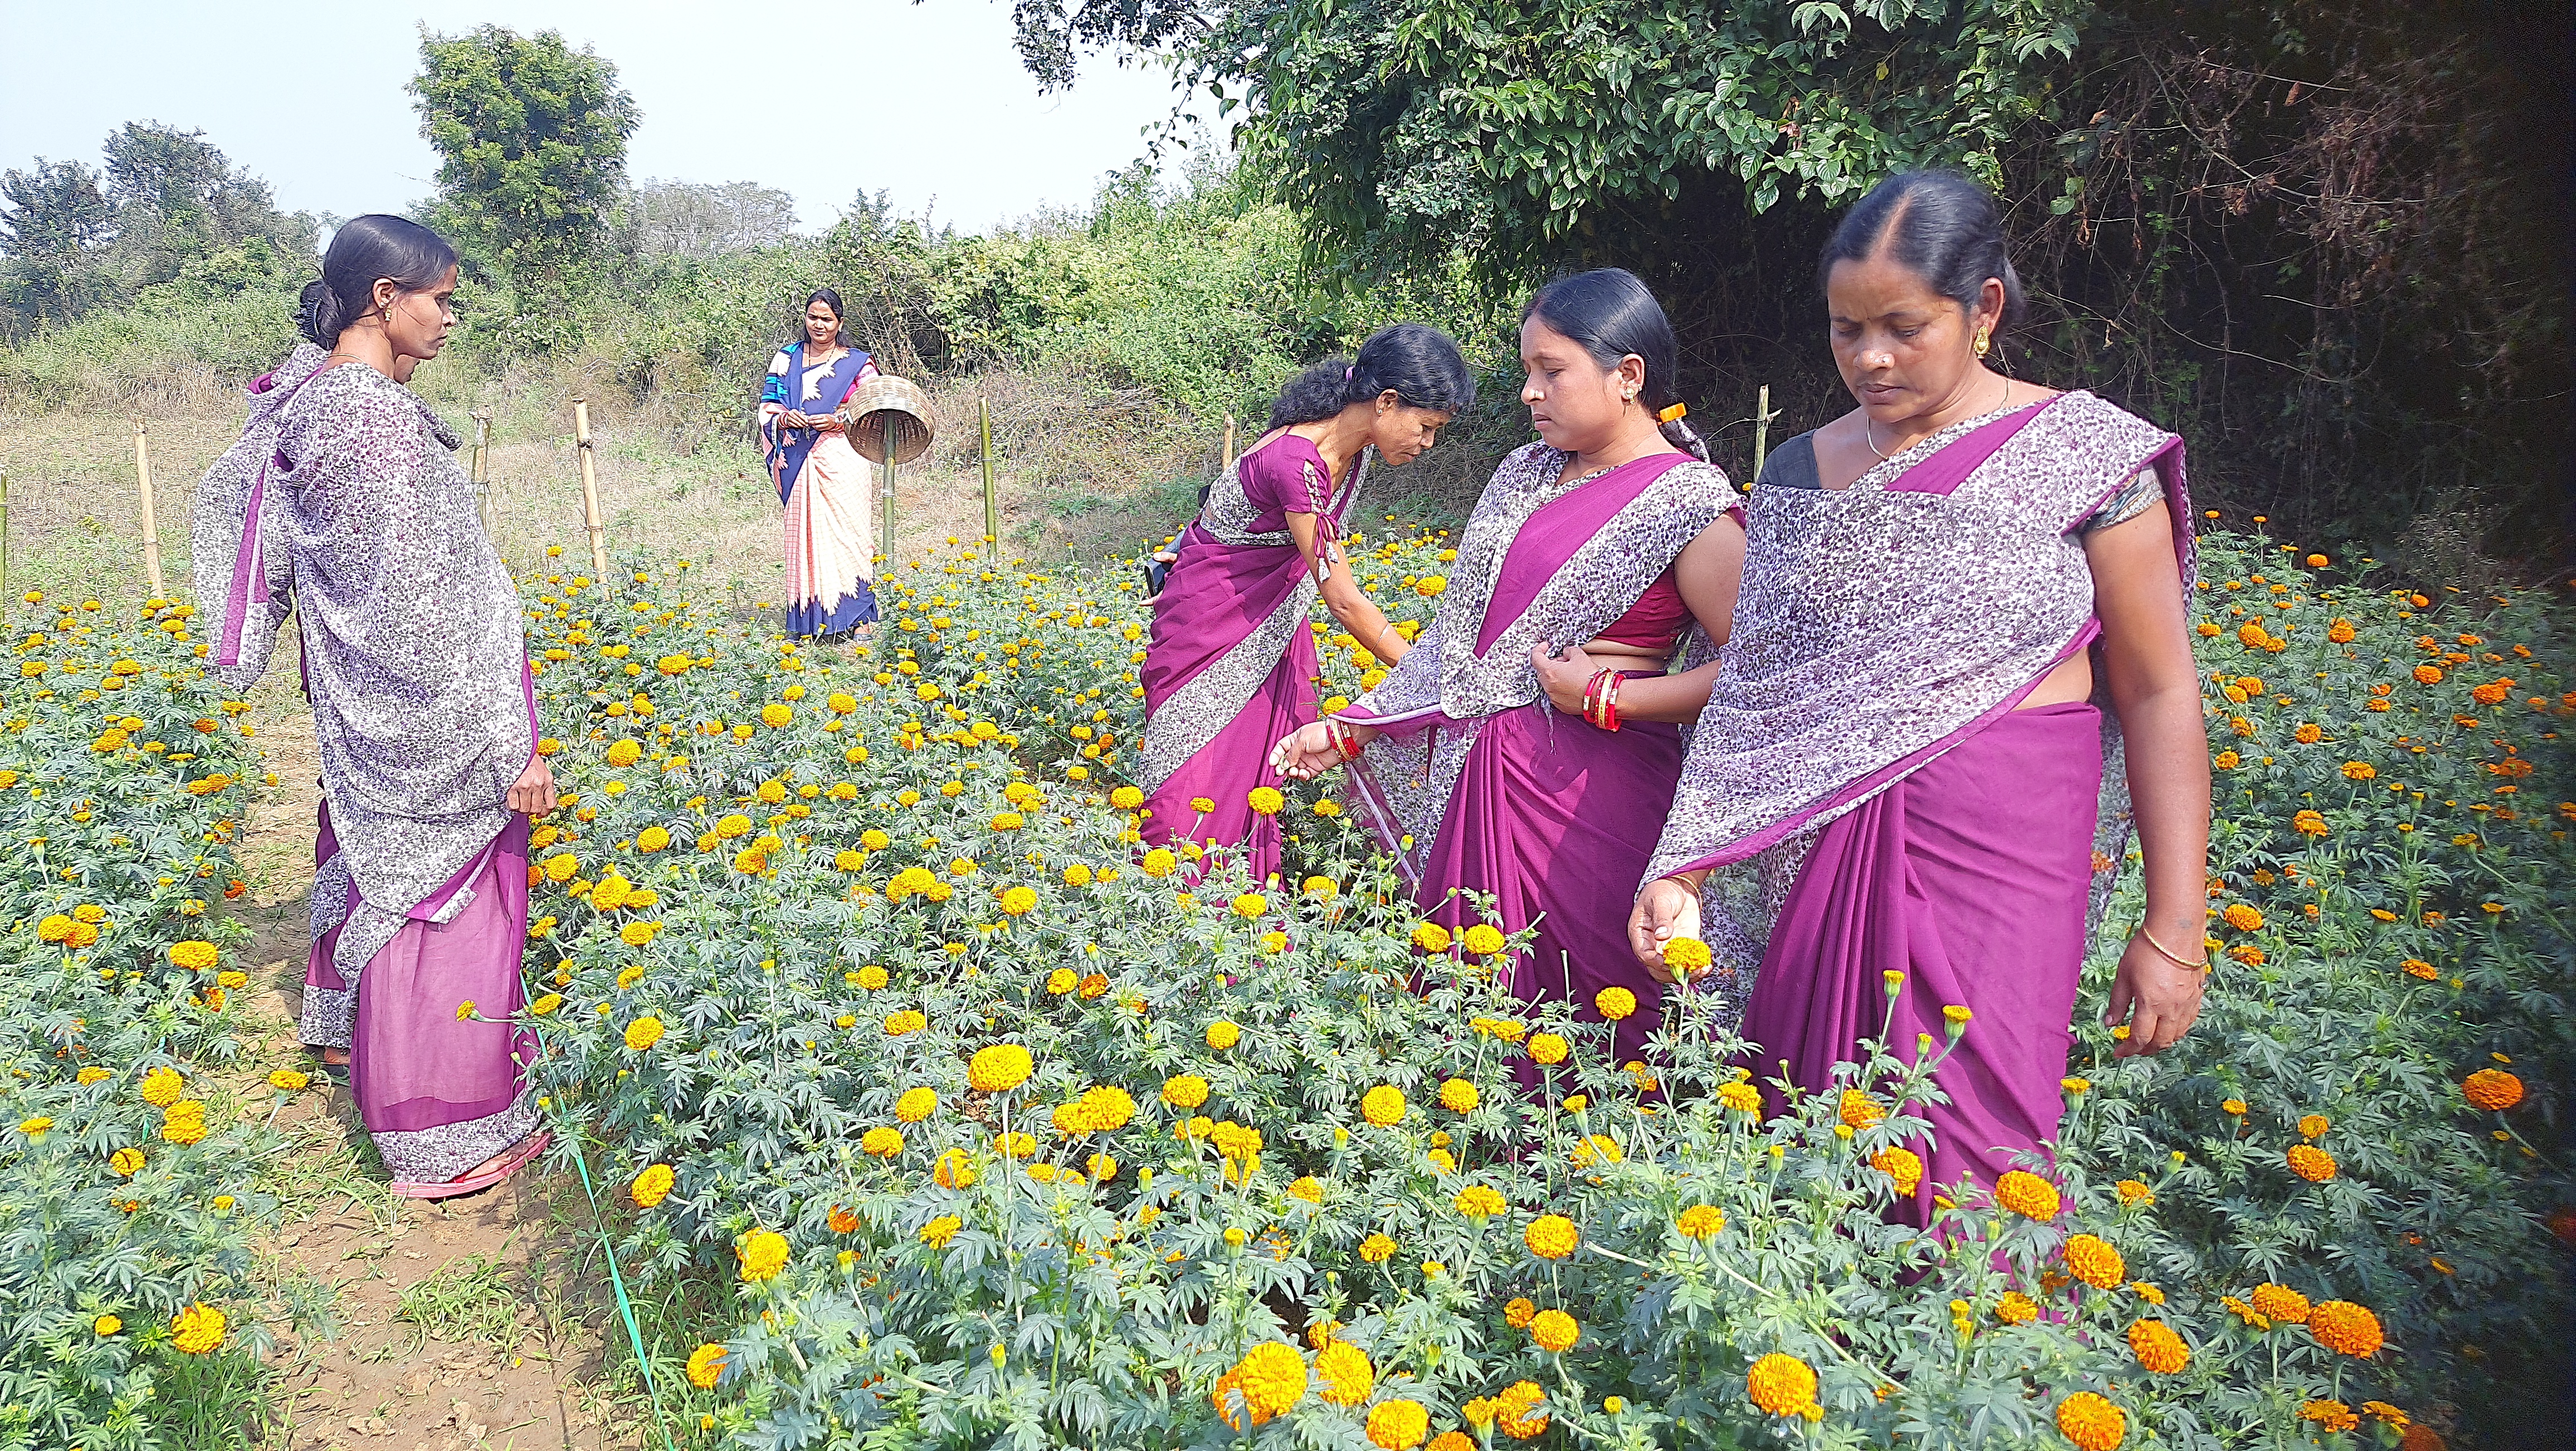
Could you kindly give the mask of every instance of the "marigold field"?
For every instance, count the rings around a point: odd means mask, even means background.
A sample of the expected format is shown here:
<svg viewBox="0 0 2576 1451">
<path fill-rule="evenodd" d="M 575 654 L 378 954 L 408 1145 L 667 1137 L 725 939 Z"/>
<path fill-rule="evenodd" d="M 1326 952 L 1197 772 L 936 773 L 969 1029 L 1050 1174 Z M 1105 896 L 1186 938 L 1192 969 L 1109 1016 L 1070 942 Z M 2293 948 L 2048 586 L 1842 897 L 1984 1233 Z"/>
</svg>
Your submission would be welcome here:
<svg viewBox="0 0 2576 1451">
<path fill-rule="evenodd" d="M 2562 1322 L 2575 1195 L 2560 1167 L 2570 1042 L 2570 613 L 2543 594 L 2393 593 L 2371 569 L 2224 532 L 2206 539 L 2197 622 L 2219 781 L 2208 933 L 2221 962 L 2201 1024 L 2162 1058 L 2115 1064 L 2098 1015 L 2108 956 L 2087 975 L 2061 1159 L 1971 1193 L 1926 1236 L 1879 1217 L 1921 1172 L 1905 1149 L 1950 1044 L 1901 1041 L 1768 1122 L 1701 1003 L 1669 1000 L 1647 1062 L 1611 1062 L 1602 1003 L 1527 1009 L 1492 985 L 1500 933 L 1428 930 L 1330 789 L 1286 793 L 1290 872 L 1261 884 L 1141 846 L 1124 767 L 1140 724 L 1134 571 L 1001 568 L 954 539 L 881 581 L 890 619 L 865 652 L 795 645 L 679 561 L 627 560 L 609 585 L 561 572 L 525 582 L 547 751 L 568 797 L 538 832 L 528 994 L 557 1169 L 580 1159 L 609 1204 L 616 1263 L 650 1316 L 656 1415 L 676 1444 L 755 1447 L 2084 1446 L 2502 1445 Z M 226 1054 L 227 845 L 258 764 L 219 691 L 195 673 L 185 606 L 25 604 L 0 744 L 0 813 L 12 843 L 0 942 L 15 1127 L 0 1150 L 0 1445 L 170 1446 L 171 1382 L 242 1364 L 263 1312 L 242 1273 L 266 1209 L 248 1181 L 266 1102 L 193 1096 Z M 1370 587 L 1427 619 L 1443 586 L 1444 538 L 1395 532 L 1371 544 Z M 1356 694 L 1377 664 L 1321 624 L 1329 694 Z"/>
</svg>

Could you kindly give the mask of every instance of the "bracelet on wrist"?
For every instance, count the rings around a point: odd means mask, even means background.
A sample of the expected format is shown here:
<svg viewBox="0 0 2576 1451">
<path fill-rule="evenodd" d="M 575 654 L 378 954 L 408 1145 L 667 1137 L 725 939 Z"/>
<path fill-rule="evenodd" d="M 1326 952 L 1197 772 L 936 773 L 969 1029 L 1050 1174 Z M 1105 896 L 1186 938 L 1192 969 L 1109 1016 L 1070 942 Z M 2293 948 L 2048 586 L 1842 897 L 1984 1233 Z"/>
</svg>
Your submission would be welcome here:
<svg viewBox="0 0 2576 1451">
<path fill-rule="evenodd" d="M 2142 922 L 2137 933 L 2155 952 L 2187 970 L 2208 971 L 2213 963 L 2205 956 L 2197 962 L 2182 957 L 2162 944 Z"/>
</svg>

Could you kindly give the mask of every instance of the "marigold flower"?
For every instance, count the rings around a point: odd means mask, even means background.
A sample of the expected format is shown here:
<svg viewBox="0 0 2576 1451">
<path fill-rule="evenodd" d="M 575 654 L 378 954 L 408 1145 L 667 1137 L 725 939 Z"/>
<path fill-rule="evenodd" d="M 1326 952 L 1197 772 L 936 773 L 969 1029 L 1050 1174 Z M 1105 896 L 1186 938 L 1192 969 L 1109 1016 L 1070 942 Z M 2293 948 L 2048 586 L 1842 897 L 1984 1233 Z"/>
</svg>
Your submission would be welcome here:
<svg viewBox="0 0 2576 1451">
<path fill-rule="evenodd" d="M 2239 931 L 2250 932 L 2261 929 L 2266 919 L 2259 910 L 2246 903 L 2233 903 L 2226 908 L 2223 917 L 2227 925 Z"/>
<path fill-rule="evenodd" d="M 2082 1390 L 2069 1396 L 2057 1406 L 2055 1419 L 2060 1431 L 2082 1451 L 2112 1451 L 2125 1440 L 2128 1424 L 2126 1411 L 2097 1393 Z"/>
<path fill-rule="evenodd" d="M 1171 851 L 1157 847 L 1146 852 L 1139 867 L 1146 876 L 1157 879 L 1168 878 L 1177 869 L 1177 859 Z"/>
<path fill-rule="evenodd" d="M 687 1375 L 692 1385 L 703 1390 L 715 1389 L 722 1374 L 727 1353 L 723 1345 L 716 1343 L 701 1343 L 691 1354 L 687 1363 Z"/>
<path fill-rule="evenodd" d="M 2006 1210 L 2032 1220 L 2045 1222 L 2054 1218 L 2060 1212 L 2061 1198 L 2058 1189 L 2047 1180 L 2023 1170 L 2010 1170 L 1999 1176 L 1994 1191 L 1995 1202 Z"/>
<path fill-rule="evenodd" d="M 2438 667 L 2428 664 L 2415 666 L 2412 672 L 2413 678 L 2418 682 L 2427 686 L 2438 684 L 2444 679 L 2444 672 Z"/>
<path fill-rule="evenodd" d="M 1542 1032 L 1531 1036 L 1527 1044 L 1527 1051 L 1532 1060 L 1542 1065 L 1550 1066 L 1563 1062 L 1569 1054 L 1570 1046 L 1565 1038 L 1555 1034 Z"/>
<path fill-rule="evenodd" d="M 1438 1096 L 1441 1104 L 1452 1111 L 1463 1114 L 1476 1108 L 1481 1100 L 1479 1090 L 1473 1082 L 1459 1078 L 1451 1078 L 1443 1081 Z"/>
<path fill-rule="evenodd" d="M 1406 1099 L 1402 1091 L 1391 1085 L 1380 1085 L 1368 1091 L 1362 1098 L 1361 1109 L 1366 1122 L 1379 1127 L 1391 1126 L 1401 1121 L 1406 1109 Z"/>
<path fill-rule="evenodd" d="M 1240 1041 L 1241 1031 L 1240 1026 L 1229 1020 L 1219 1019 L 1208 1024 L 1203 1034 L 1206 1045 L 1213 1050 L 1222 1051 L 1232 1048 Z"/>
<path fill-rule="evenodd" d="M 2297 1413 L 2300 1419 L 2310 1422 L 2329 1432 L 2350 1432 L 2358 1427 L 2359 1419 L 2346 1404 L 2338 1400 L 2323 1398 L 2311 1398 L 2301 1402 Z"/>
<path fill-rule="evenodd" d="M 201 972 L 215 967 L 219 959 L 219 951 L 213 943 L 198 940 L 187 940 L 172 944 L 166 951 L 172 965 L 188 970 Z"/>
<path fill-rule="evenodd" d="M 1560 1310 L 1551 1309 L 1538 1313 L 1528 1328 L 1532 1339 L 1541 1349 L 1561 1354 L 1572 1347 L 1579 1338 L 1580 1327 L 1574 1319 Z"/>
<path fill-rule="evenodd" d="M 650 1049 L 664 1036 L 665 1030 L 663 1023 L 656 1016 L 646 1015 L 631 1022 L 624 1031 L 624 1042 L 630 1050 L 641 1052 Z"/>
<path fill-rule="evenodd" d="M 1004 915 L 1015 917 L 1023 916 L 1034 910 L 1038 902 L 1038 896 L 1034 889 L 1024 884 L 1007 888 L 1000 897 L 999 908 Z"/>
<path fill-rule="evenodd" d="M 1590 1136 L 1575 1146 L 1571 1158 L 1577 1167 L 1591 1167 L 1597 1163 L 1616 1164 L 1624 1162 L 1624 1152 L 1619 1144 L 1608 1136 L 1596 1134 Z"/>
<path fill-rule="evenodd" d="M 2478 1070 L 2468 1075 L 2463 1084 L 2463 1092 L 2469 1103 L 2482 1110 L 2500 1113 L 2519 1104 L 2524 1095 L 2523 1085 L 2517 1076 L 2509 1072 L 2492 1068 Z"/>
<path fill-rule="evenodd" d="M 1411 1451 L 1423 1441 L 1428 1429 L 1428 1412 L 1420 1403 L 1406 1399 L 1390 1399 L 1372 1407 L 1364 1425 L 1370 1443 L 1384 1451 Z"/>
<path fill-rule="evenodd" d="M 1470 1185 L 1455 1196 L 1453 1206 L 1458 1212 L 1471 1218 L 1482 1219 L 1501 1214 L 1508 1205 L 1500 1193 L 1485 1185 Z"/>
<path fill-rule="evenodd" d="M 1448 930 L 1440 924 L 1426 921 L 1416 924 L 1410 935 L 1410 939 L 1417 948 L 1429 953 L 1440 953 L 1448 950 L 1452 942 L 1452 937 Z"/>
<path fill-rule="evenodd" d="M 2363 1306 L 2348 1301 L 2332 1300 L 2316 1304 L 2305 1320 L 2311 1335 L 2321 1344 L 2338 1353 L 2356 1358 L 2366 1358 L 2376 1353 L 2383 1344 L 2382 1326 L 2375 1313 Z"/>
<path fill-rule="evenodd" d="M 2301 835 L 2320 838 L 2329 834 L 2330 828 L 2322 814 L 2312 809 L 2303 809 L 2295 814 L 2292 821 L 2293 829 Z"/>
<path fill-rule="evenodd" d="M 854 1232 L 860 1227 L 861 1221 L 859 1216 L 855 1211 L 844 1206 L 835 1205 L 827 1217 L 828 1227 L 836 1234 L 849 1234 Z"/>
<path fill-rule="evenodd" d="M 1728 1109 L 1745 1114 L 1758 1116 L 1762 1110 L 1762 1099 L 1759 1090 L 1749 1083 L 1738 1081 L 1721 1085 L 1716 1092 L 1720 1102 Z"/>
<path fill-rule="evenodd" d="M 1239 1396 L 1242 1410 L 1249 1413 L 1254 1426 L 1262 1425 L 1293 1407 L 1305 1394 L 1310 1384 L 1307 1363 L 1294 1347 L 1282 1342 L 1269 1342 L 1253 1347 L 1221 1381 L 1215 1400 L 1221 1417 L 1237 1430 L 1243 1429 L 1228 1391 Z"/>
<path fill-rule="evenodd" d="M 1699 1240 L 1711 1239 L 1723 1230 L 1726 1222 L 1723 1212 L 1713 1206 L 1701 1204 L 1686 1207 L 1676 1218 L 1675 1228 L 1686 1237 Z"/>
<path fill-rule="evenodd" d="M 1748 1369 L 1746 1392 L 1755 1405 L 1768 1414 L 1778 1416 L 1800 1415 L 1814 1402 L 1819 1382 L 1813 1368 L 1800 1358 L 1780 1352 L 1770 1352 L 1756 1359 Z"/>
<path fill-rule="evenodd" d="M 2330 1127 L 2330 1120 L 2324 1115 L 2310 1114 L 2302 1116 L 2298 1121 L 2297 1129 L 2303 1136 L 2312 1140 L 2322 1136 Z"/>
<path fill-rule="evenodd" d="M 974 1053 L 969 1064 L 969 1084 L 977 1091 L 990 1093 L 1007 1092 L 1026 1082 L 1033 1072 L 1034 1062 L 1028 1049 L 1018 1044 L 1002 1043 L 987 1046 Z"/>
<path fill-rule="evenodd" d="M 934 1164 L 933 1180 L 940 1188 L 961 1189 L 973 1186 L 978 1176 L 974 1163 L 963 1150 L 952 1148 L 942 1153 Z"/>
<path fill-rule="evenodd" d="M 93 1323 L 94 1333 L 101 1337 L 114 1336 L 122 1331 L 123 1323 L 120 1317 L 112 1314 L 104 1314 L 97 1317 Z"/>
<path fill-rule="evenodd" d="M 2301 1143 L 2290 1147 L 2284 1155 L 2290 1169 L 2301 1178 L 2310 1182 L 2321 1183 L 2335 1178 L 2337 1171 L 2336 1162 L 2330 1154 L 2309 1144 Z"/>
<path fill-rule="evenodd" d="M 2018 1291 L 2007 1291 L 2001 1297 L 1994 1312 L 1997 1319 L 2005 1324 L 2018 1325 L 2029 1323 L 2036 1318 L 2038 1311 L 2036 1303 L 2028 1296 Z"/>
<path fill-rule="evenodd" d="M 1603 989 L 1595 995 L 1594 1005 L 1604 1019 L 1614 1022 L 1623 1021 L 1637 1011 L 1638 1003 L 1635 994 L 1625 987 L 1614 986 Z"/>
<path fill-rule="evenodd" d="M 2070 1237 L 2064 1246 L 2063 1255 L 2069 1271 L 2077 1279 L 2098 1289 L 2115 1289 L 2125 1278 L 2125 1263 L 2116 1248 L 2100 1238 L 2088 1233 L 2080 1233 Z"/>
<path fill-rule="evenodd" d="M 1285 1192 L 1289 1197 L 1320 1206 L 1324 1197 L 1325 1188 L 1323 1181 L 1308 1174 L 1293 1181 L 1286 1187 Z"/>
<path fill-rule="evenodd" d="M 869 1129 L 863 1134 L 860 1145 L 862 1152 L 877 1158 L 891 1158 L 901 1153 L 906 1142 L 900 1131 L 892 1127 L 880 1125 Z"/>
<path fill-rule="evenodd" d="M 226 1327 L 226 1317 L 221 1310 L 198 1303 L 193 1303 L 176 1313 L 170 1327 L 171 1344 L 174 1348 L 188 1355 L 205 1355 L 216 1349 L 222 1342 Z"/>
<path fill-rule="evenodd" d="M 113 1152 L 108 1158 L 108 1166 L 117 1176 L 130 1178 L 145 1166 L 145 1156 L 140 1150 L 132 1147 L 122 1147 Z"/>
<path fill-rule="evenodd" d="M 2124 1179 L 2117 1182 L 2115 1189 L 2122 1206 L 2133 1207 L 2153 1204 L 2156 1199 L 2151 1188 L 2142 1181 L 2134 1179 Z"/>
<path fill-rule="evenodd" d="M 1355 1406 L 1365 1402 L 1375 1387 L 1374 1368 L 1365 1352 L 1348 1341 L 1329 1340 L 1315 1353 L 1314 1374 L 1322 1383 L 1316 1391 L 1320 1398 L 1336 1406 Z"/>
<path fill-rule="evenodd" d="M 636 1175 L 630 1185 L 630 1198 L 639 1208 L 652 1209 L 663 1201 L 675 1185 L 675 1172 L 669 1164 L 654 1163 L 648 1165 Z"/>
<path fill-rule="evenodd" d="M 1581 1235 L 1573 1221 L 1563 1215 L 1550 1214 L 1537 1217 L 1525 1228 L 1523 1236 L 1525 1247 L 1535 1256 L 1549 1261 L 1567 1258 L 1580 1245 Z"/>
<path fill-rule="evenodd" d="M 167 1108 L 183 1097 L 185 1090 L 184 1077 L 176 1070 L 165 1065 L 148 1070 L 139 1084 L 139 1095 L 146 1103 L 156 1107 Z"/>
<path fill-rule="evenodd" d="M 1550 1416 L 1544 1410 L 1545 1393 L 1533 1382 L 1524 1380 L 1507 1387 L 1492 1401 L 1494 1425 L 1514 1440 L 1531 1440 L 1544 1433 L 1550 1422 Z"/>
<path fill-rule="evenodd" d="M 1110 793 L 1110 804 L 1116 809 L 1123 811 L 1132 811 L 1141 807 L 1145 799 L 1144 793 L 1140 789 L 1133 786 L 1119 786 Z"/>
<path fill-rule="evenodd" d="M 1360 1258 L 1366 1263 L 1381 1264 L 1391 1259 L 1399 1247 L 1393 1239 L 1382 1233 L 1372 1233 L 1363 1240 L 1357 1251 Z"/>
<path fill-rule="evenodd" d="M 1900 1146 L 1889 1146 L 1872 1154 L 1868 1161 L 1872 1167 L 1888 1175 L 1893 1182 L 1895 1194 L 1900 1199 L 1914 1196 L 1923 1177 L 1925 1167 L 1920 1157 L 1911 1150 Z"/>
<path fill-rule="evenodd" d="M 961 1218 L 951 1215 L 942 1215 L 931 1220 L 922 1226 L 918 1233 L 919 1241 L 933 1249 L 944 1249 L 963 1227 Z"/>
<path fill-rule="evenodd" d="M 2274 1283 L 2267 1282 L 2258 1286 L 2251 1294 L 2251 1307 L 2256 1314 L 2273 1322 L 2294 1324 L 2306 1322 L 2311 1314 L 2310 1303 L 2304 1295 Z"/>
<path fill-rule="evenodd" d="M 2141 1319 L 2132 1323 L 2127 1332 L 2127 1341 L 2142 1366 L 2152 1373 L 2164 1375 L 2178 1374 L 2188 1363 L 2191 1353 L 2178 1334 L 2160 1320 Z"/>
<path fill-rule="evenodd" d="M 1870 1127 L 1882 1121 L 1885 1115 L 1883 1107 L 1868 1094 L 1857 1089 L 1846 1089 L 1841 1092 L 1838 1103 L 1838 1115 L 1841 1122 L 1855 1129 Z"/>
</svg>

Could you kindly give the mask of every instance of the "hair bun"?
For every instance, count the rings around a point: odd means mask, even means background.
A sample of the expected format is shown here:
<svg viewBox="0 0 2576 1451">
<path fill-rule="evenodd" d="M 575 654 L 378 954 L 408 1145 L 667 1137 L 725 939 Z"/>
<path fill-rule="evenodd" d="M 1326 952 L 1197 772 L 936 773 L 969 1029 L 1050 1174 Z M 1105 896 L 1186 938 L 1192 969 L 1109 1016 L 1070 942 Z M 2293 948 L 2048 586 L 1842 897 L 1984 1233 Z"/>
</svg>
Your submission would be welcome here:
<svg viewBox="0 0 2576 1451">
<path fill-rule="evenodd" d="M 333 346 L 345 321 L 339 300 L 326 282 L 318 279 L 306 284 L 301 291 L 297 317 L 298 332 L 308 341 L 325 349 Z"/>
</svg>

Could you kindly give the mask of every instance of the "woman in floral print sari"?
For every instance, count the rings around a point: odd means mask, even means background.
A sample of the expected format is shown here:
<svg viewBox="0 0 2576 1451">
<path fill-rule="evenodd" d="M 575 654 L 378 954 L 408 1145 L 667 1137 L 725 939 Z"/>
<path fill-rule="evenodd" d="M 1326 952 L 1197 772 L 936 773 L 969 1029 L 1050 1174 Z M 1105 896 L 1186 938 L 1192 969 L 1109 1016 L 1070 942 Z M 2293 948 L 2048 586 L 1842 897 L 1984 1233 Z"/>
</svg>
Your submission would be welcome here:
<svg viewBox="0 0 2576 1451">
<path fill-rule="evenodd" d="M 201 593 L 225 603 L 211 663 L 218 676 L 245 689 L 262 673 L 291 604 L 321 759 L 322 789 L 302 1036 L 311 1045 L 347 1047 L 354 1096 L 399 1195 L 440 1198 L 497 1183 L 545 1146 L 522 1072 L 536 1044 L 505 1020 L 522 1006 L 529 816 L 554 809 L 555 786 L 538 755 L 518 593 L 480 526 L 473 488 L 451 455 L 458 441 L 398 379 L 440 351 L 452 326 L 457 254 L 434 234 L 400 218 L 367 215 L 340 227 L 299 321 L 308 344 L 256 394 L 251 427 L 200 488 Z"/>
<path fill-rule="evenodd" d="M 2202 997 L 2209 762 L 2185 609 L 2193 563 L 2180 440 L 2086 392 L 2060 393 L 2005 376 L 1989 359 L 1993 337 L 2021 308 L 1992 198 L 1963 176 L 1918 172 L 1882 182 L 1842 222 L 1821 263 L 1834 352 L 1859 408 L 1772 453 L 1750 503 L 1748 557 L 1731 640 L 1630 927 L 1640 965 L 1661 976 L 1673 940 L 1705 933 L 1711 981 L 1749 999 L 1742 1026 L 1761 1077 L 1825 1092 L 1893 1013 L 1892 1051 L 1966 1027 L 1938 1082 L 1950 1101 L 1921 1109 L 1933 1128 L 1927 1172 L 1898 1175 L 1902 1216 L 1927 1223 L 1936 1191 L 1997 1178 L 2057 1133 L 2079 967 L 2134 823 L 2143 853 L 2147 914 L 2122 951 L 2105 1018 L 2125 1030 L 2120 1055 L 2160 1052 L 2190 1027 Z"/>
</svg>

